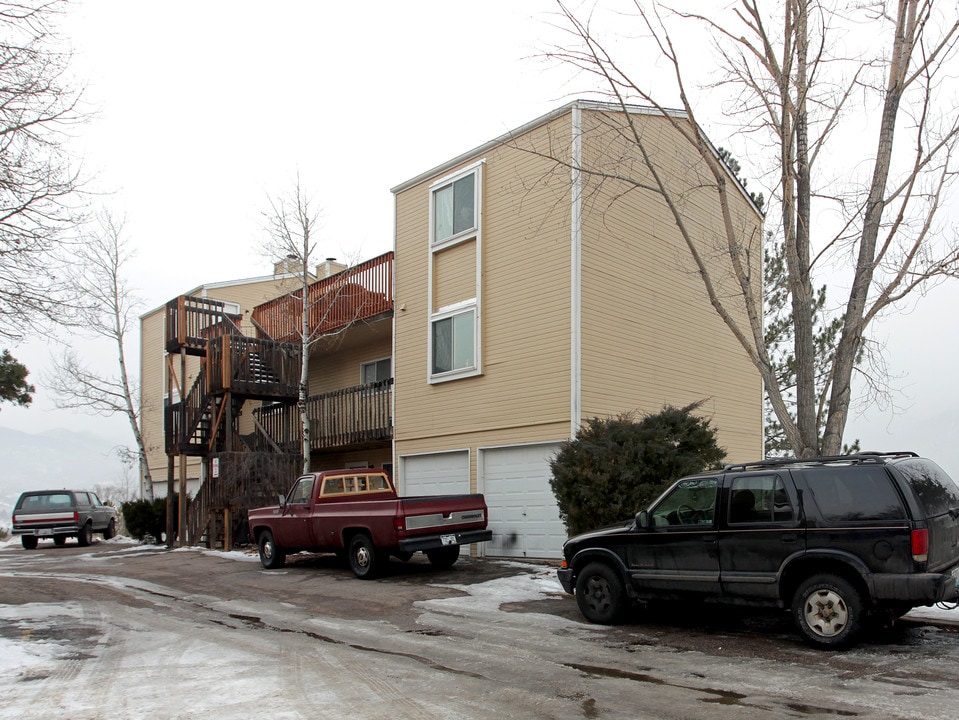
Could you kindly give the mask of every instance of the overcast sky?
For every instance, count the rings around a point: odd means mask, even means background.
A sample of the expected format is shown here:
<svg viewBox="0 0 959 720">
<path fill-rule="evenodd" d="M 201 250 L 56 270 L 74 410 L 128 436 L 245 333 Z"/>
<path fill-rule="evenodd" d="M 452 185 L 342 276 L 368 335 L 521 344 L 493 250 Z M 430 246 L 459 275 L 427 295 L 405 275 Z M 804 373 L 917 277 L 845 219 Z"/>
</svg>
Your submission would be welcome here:
<svg viewBox="0 0 959 720">
<path fill-rule="evenodd" d="M 559 38 L 552 0 L 509 0 L 334 3 L 303 0 L 273 2 L 172 0 L 158 5 L 120 0 L 76 1 L 62 27 L 75 49 L 74 72 L 87 87 L 85 98 L 97 114 L 78 134 L 76 148 L 95 187 L 110 194 L 104 202 L 127 219 L 126 232 L 138 254 L 128 274 L 147 311 L 200 284 L 268 274 L 272 266 L 257 250 L 268 196 L 288 192 L 297 174 L 324 210 L 319 256 L 346 259 L 367 259 L 392 248 L 393 214 L 391 187 L 553 109 L 590 89 L 587 81 L 536 57 Z M 878 338 L 888 338 L 887 356 L 899 415 L 887 407 L 851 416 L 846 439 L 860 438 L 867 449 L 912 449 L 935 458 L 959 478 L 953 359 L 957 350 L 955 310 L 959 305 L 959 288 L 952 285 L 934 290 L 913 311 L 875 327 Z M 0 410 L 0 425 L 35 433 L 53 427 L 84 429 L 132 443 L 126 423 L 56 410 L 40 385 L 33 406 L 25 411 L 5 404 Z M 10 348 L 38 381 L 51 351 L 46 343 Z M 706 127 L 717 145 L 729 144 L 725 123 Z M 113 370 L 110 348 L 100 356 L 106 370 Z"/>
</svg>

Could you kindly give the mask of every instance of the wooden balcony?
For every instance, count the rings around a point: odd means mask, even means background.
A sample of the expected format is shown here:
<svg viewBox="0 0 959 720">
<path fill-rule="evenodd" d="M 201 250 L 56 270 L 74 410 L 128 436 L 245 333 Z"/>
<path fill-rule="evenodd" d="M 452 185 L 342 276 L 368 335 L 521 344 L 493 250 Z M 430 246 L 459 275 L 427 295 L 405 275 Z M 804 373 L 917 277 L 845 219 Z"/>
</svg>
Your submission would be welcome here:
<svg viewBox="0 0 959 720">
<path fill-rule="evenodd" d="M 165 348 L 167 353 L 179 353 L 182 348 L 188 355 L 204 355 L 206 351 L 206 344 L 209 339 L 223 334 L 240 333 L 236 326 L 241 317 L 225 312 L 225 302 L 215 300 L 183 295 L 168 302 L 166 306 L 165 339 Z"/>
<path fill-rule="evenodd" d="M 392 314 L 393 308 L 393 252 L 389 252 L 309 285 L 307 296 L 309 332 L 314 336 L 336 332 L 356 322 L 365 321 Z M 299 340 L 301 328 L 302 290 L 275 299 L 254 308 L 252 315 L 253 322 L 271 339 L 283 342 L 291 342 Z"/>
<path fill-rule="evenodd" d="M 289 400 L 297 398 L 301 366 L 300 351 L 297 345 L 253 338 L 234 334 L 220 336 L 208 343 L 207 379 L 207 393 L 217 395 L 228 391 L 248 399 L 265 400 Z"/>
<path fill-rule="evenodd" d="M 393 378 L 380 382 L 346 388 L 308 397 L 307 414 L 311 424 L 311 450 L 359 448 L 390 441 L 393 435 L 391 407 Z M 267 445 L 293 453 L 300 447 L 300 419 L 298 406 L 270 405 L 254 410 L 257 421 L 273 442 Z"/>
</svg>

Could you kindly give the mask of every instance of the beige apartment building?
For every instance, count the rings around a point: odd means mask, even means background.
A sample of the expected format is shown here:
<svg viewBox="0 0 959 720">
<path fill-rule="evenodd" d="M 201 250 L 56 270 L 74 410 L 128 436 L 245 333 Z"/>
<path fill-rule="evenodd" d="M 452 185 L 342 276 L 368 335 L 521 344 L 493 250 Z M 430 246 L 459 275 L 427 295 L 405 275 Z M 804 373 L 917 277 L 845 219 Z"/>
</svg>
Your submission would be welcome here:
<svg viewBox="0 0 959 720">
<path fill-rule="evenodd" d="M 623 139 L 622 113 L 604 104 L 574 102 L 395 187 L 395 251 L 319 280 L 309 289 L 325 310 L 312 321 L 327 336 L 311 351 L 309 382 L 312 468 L 387 467 L 403 494 L 482 492 L 487 498 L 493 540 L 479 550 L 491 556 L 558 558 L 566 536 L 549 483 L 549 458 L 586 417 L 658 411 L 664 404 L 680 406 L 701 400 L 731 461 L 762 457 L 762 386 L 757 372 L 711 305 L 671 213 L 659 195 L 610 177 L 619 173 L 642 179 L 644 172 L 635 147 Z M 251 494 L 229 485 L 238 453 L 295 455 L 300 426 L 288 380 L 277 386 L 276 376 L 299 372 L 291 366 L 266 377 L 248 361 L 288 347 L 298 318 L 297 301 L 269 279 L 246 285 L 207 286 L 198 291 L 233 305 L 210 308 L 172 303 L 143 317 L 144 418 L 155 485 L 165 485 L 169 453 L 188 455 L 199 516 L 228 508 L 241 517 Z M 681 142 L 662 113 L 632 107 L 630 117 L 656 155 L 656 166 L 681 200 L 684 222 L 701 237 L 719 234 L 720 212 L 699 156 Z M 188 349 L 189 381 L 202 366 L 230 368 L 232 383 L 222 374 L 208 383 L 209 407 L 223 430 L 200 433 L 185 401 L 171 415 L 165 368 L 177 368 Z M 762 216 L 732 175 L 732 219 L 747 237 L 759 237 Z M 226 342 L 243 350 L 213 355 L 227 309 L 242 317 L 241 328 L 260 344 L 234 335 Z M 170 341 L 189 315 L 207 318 L 193 340 Z M 708 254 L 717 279 L 728 278 L 722 252 Z M 165 393 L 168 419 L 180 439 L 163 438 Z M 761 251 L 747 258 L 759 282 Z M 224 486 L 215 492 L 197 489 L 201 481 Z M 216 458 L 226 470 L 211 478 Z"/>
<path fill-rule="evenodd" d="M 597 174 L 644 176 L 635 147 L 623 139 L 622 114 L 609 106 L 577 101 L 395 187 L 396 310 L 394 323 L 395 425 L 394 451 L 399 485 L 406 494 L 477 491 L 486 494 L 493 537 L 484 550 L 493 556 L 558 558 L 566 536 L 549 483 L 549 460 L 563 441 L 574 435 L 582 419 L 631 411 L 656 412 L 666 404 L 681 406 L 700 400 L 731 460 L 762 457 L 761 380 L 748 358 L 711 306 L 670 212 L 660 196 Z M 714 191 L 703 185 L 702 161 L 659 113 L 635 107 L 633 118 L 647 146 L 655 148 L 657 164 L 683 198 L 685 223 L 698 230 L 717 228 L 721 220 Z M 732 176 L 734 220 L 758 239 L 762 216 Z M 758 283 L 760 252 L 751 257 Z M 709 262 L 723 262 L 719 252 Z"/>
</svg>

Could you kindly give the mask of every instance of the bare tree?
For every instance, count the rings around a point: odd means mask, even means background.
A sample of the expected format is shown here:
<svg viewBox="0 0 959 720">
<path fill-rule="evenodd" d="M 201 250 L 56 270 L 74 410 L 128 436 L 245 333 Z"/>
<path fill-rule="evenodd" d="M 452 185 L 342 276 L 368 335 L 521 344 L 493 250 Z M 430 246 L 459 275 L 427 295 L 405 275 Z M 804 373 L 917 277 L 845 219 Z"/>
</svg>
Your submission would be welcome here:
<svg viewBox="0 0 959 720">
<path fill-rule="evenodd" d="M 321 339 L 331 339 L 344 333 L 364 314 L 372 294 L 353 277 L 354 268 L 344 264 L 342 270 L 331 277 L 318 279 L 309 271 L 316 259 L 316 247 L 315 236 L 319 226 L 321 212 L 296 178 L 294 186 L 287 195 L 269 199 L 269 210 L 264 213 L 266 235 L 262 249 L 275 263 L 284 264 L 292 271 L 298 272 L 300 279 L 299 288 L 286 296 L 296 310 L 299 322 L 295 334 L 298 339 L 302 360 L 298 397 L 298 406 L 301 429 L 301 449 L 304 473 L 310 471 L 311 432 L 309 412 L 309 379 L 311 351 Z"/>
<path fill-rule="evenodd" d="M 954 154 L 959 133 L 959 115 L 955 114 L 955 58 L 959 27 L 955 6 L 928 0 L 894 0 L 846 4 L 821 0 L 784 0 L 775 4 L 746 0 L 715 9 L 716 15 L 670 10 L 658 3 L 635 0 L 630 5 L 640 31 L 669 70 L 683 112 L 671 114 L 648 87 L 649 64 L 638 77 L 627 69 L 624 58 L 615 59 L 593 29 L 594 17 L 581 17 L 559 0 L 559 12 L 573 42 L 548 54 L 597 78 L 602 95 L 623 111 L 608 118 L 633 143 L 646 174 L 655 180 L 636 185 L 659 195 L 669 209 L 714 307 L 763 377 L 770 404 L 794 454 L 839 454 L 852 396 L 852 379 L 869 353 L 867 329 L 876 317 L 958 271 L 959 243 L 942 232 L 937 216 L 957 169 Z M 783 388 L 775 350 L 765 346 L 763 314 L 749 311 L 747 327 L 729 309 L 730 301 L 755 306 L 751 283 L 736 269 L 737 298 L 716 292 L 717 278 L 702 251 L 711 241 L 685 222 L 675 189 L 659 175 L 656 155 L 627 111 L 633 102 L 659 109 L 679 138 L 699 154 L 721 209 L 727 257 L 733 266 L 752 243 L 731 219 L 727 170 L 704 134 L 691 97 L 674 22 L 686 29 L 689 22 L 701 23 L 715 43 L 722 75 L 714 89 L 727 92 L 727 117 L 736 120 L 740 138 L 752 138 L 758 151 L 747 156 L 768 162 L 771 211 L 785 275 L 781 308 L 791 340 L 792 387 Z M 836 340 L 823 364 L 816 342 L 818 288 L 830 284 L 831 316 L 819 319 L 820 326 L 838 321 Z M 582 166 L 583 174 L 629 181 L 629 167 Z M 851 47 L 851 37 L 866 37 L 860 47 Z"/>
<path fill-rule="evenodd" d="M 298 397 L 298 404 L 301 426 L 301 452 L 303 459 L 303 473 L 310 473 L 310 425 L 308 415 L 308 388 L 310 350 L 316 339 L 316 331 L 310 327 L 309 287 L 314 278 L 309 269 L 313 261 L 316 248 L 314 236 L 319 224 L 320 212 L 306 193 L 297 177 L 293 191 L 288 195 L 269 199 L 270 210 L 264 213 L 267 235 L 264 250 L 275 260 L 288 261 L 290 267 L 298 272 L 301 280 L 299 290 L 292 294 L 299 304 L 299 341 L 302 361 Z"/>
<path fill-rule="evenodd" d="M 98 226 L 77 249 L 70 275 L 75 290 L 84 300 L 83 325 L 90 334 L 113 344 L 116 355 L 116 374 L 106 375 L 85 365 L 74 350 L 68 349 L 59 358 L 55 358 L 53 367 L 45 382 L 57 395 L 56 404 L 58 408 L 78 409 L 95 415 L 108 416 L 122 414 L 127 418 L 135 440 L 142 481 L 141 496 L 153 500 L 153 485 L 148 465 L 141 424 L 141 410 L 136 399 L 137 387 L 129 372 L 125 344 L 130 332 L 136 325 L 140 302 L 128 286 L 123 272 L 132 254 L 123 235 L 123 223 L 105 212 L 100 216 Z"/>
<path fill-rule="evenodd" d="M 71 89 L 67 71 L 70 54 L 59 49 L 53 28 L 62 0 L 25 0 L 21 2 L 0 2 L 0 337 L 16 341 L 50 322 L 63 324 L 74 304 L 73 287 L 62 272 L 62 246 L 81 214 L 78 205 L 78 173 L 65 150 L 68 127 L 84 119 L 78 109 L 79 92 Z"/>
</svg>

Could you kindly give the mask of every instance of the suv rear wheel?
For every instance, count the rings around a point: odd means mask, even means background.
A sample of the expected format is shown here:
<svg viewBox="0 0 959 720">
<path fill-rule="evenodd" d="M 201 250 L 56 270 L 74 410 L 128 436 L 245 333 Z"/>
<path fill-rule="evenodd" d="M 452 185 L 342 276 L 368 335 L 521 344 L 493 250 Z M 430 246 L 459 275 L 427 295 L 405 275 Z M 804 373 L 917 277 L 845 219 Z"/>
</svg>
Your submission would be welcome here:
<svg viewBox="0 0 959 720">
<path fill-rule="evenodd" d="M 586 565 L 577 577 L 575 591 L 576 600 L 580 610 L 588 621 L 600 624 L 613 624 L 622 618 L 628 605 L 622 582 L 613 568 L 603 562 L 595 562 Z"/>
<path fill-rule="evenodd" d="M 821 648 L 833 648 L 845 645 L 858 633 L 862 622 L 863 604 L 858 591 L 845 579 L 836 575 L 823 574 L 811 577 L 800 585 L 793 598 L 792 609 L 795 622 L 806 640 Z"/>
</svg>

